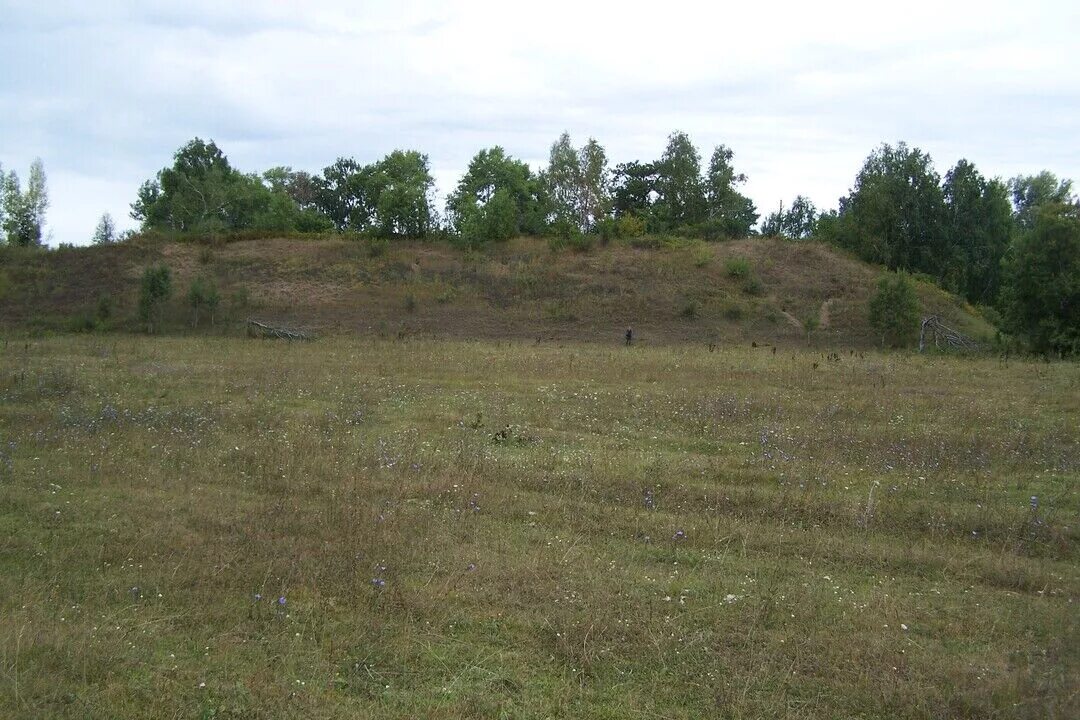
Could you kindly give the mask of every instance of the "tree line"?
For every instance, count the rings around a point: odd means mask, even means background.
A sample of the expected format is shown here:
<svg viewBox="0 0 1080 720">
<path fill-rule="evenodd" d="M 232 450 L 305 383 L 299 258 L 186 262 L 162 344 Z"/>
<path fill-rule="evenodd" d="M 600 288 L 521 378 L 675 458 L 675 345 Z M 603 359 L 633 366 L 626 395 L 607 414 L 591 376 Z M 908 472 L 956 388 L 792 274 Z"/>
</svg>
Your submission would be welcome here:
<svg viewBox="0 0 1080 720">
<path fill-rule="evenodd" d="M 759 216 L 752 202 L 736 189 L 747 179 L 732 168 L 733 152 L 724 146 L 717 147 L 706 170 L 702 171 L 700 154 L 685 132 L 674 132 L 660 158 L 651 162 L 630 162 L 611 167 L 604 149 L 594 138 L 577 148 L 566 132 L 551 146 L 548 166 L 537 172 L 498 146 L 479 150 L 450 194 L 443 215 L 434 207 L 434 183 L 427 154 L 398 149 L 370 165 L 343 156 L 316 174 L 280 166 L 257 175 L 236 171 L 216 144 L 196 138 L 175 152 L 174 163 L 140 186 L 131 214 L 143 229 L 190 234 L 242 231 L 355 232 L 388 239 L 445 236 L 470 244 L 502 240 L 521 234 L 567 237 L 597 234 L 607 237 L 629 233 L 678 233 L 715 239 L 750 235 Z"/>
<path fill-rule="evenodd" d="M 821 212 L 804 195 L 761 218 L 753 202 L 739 191 L 748 178 L 734 169 L 734 151 L 722 144 L 713 149 L 707 164 L 687 133 L 675 131 L 658 159 L 610 165 L 604 146 L 592 138 L 578 147 L 565 132 L 551 146 L 547 166 L 537 171 L 497 146 L 481 150 L 472 158 L 440 214 L 434 203 L 434 184 L 428 156 L 415 150 L 396 150 L 370 164 L 342 156 L 316 174 L 281 166 L 257 174 L 236 170 L 215 142 L 195 138 L 174 152 L 173 163 L 142 184 L 131 207 L 141 231 L 192 236 L 242 232 L 351 233 L 386 239 L 446 238 L 469 246 L 529 234 L 584 242 L 651 235 L 719 240 L 756 234 L 825 241 L 890 270 L 922 275 L 983 309 L 993 321 L 1041 352 L 1080 353 L 1080 210 L 1070 182 L 1047 171 L 1005 180 L 985 177 L 970 160 L 962 160 L 940 177 L 929 154 L 901 142 L 872 150 L 836 209 Z M 43 219 L 48 203 L 43 165 L 35 160 L 24 191 L 15 172 L 0 172 L 0 226 L 8 244 L 41 245 Z M 121 239 L 112 218 L 105 214 L 94 231 L 93 243 L 106 244 Z"/>
<path fill-rule="evenodd" d="M 1006 329 L 1039 353 L 1080 354 L 1080 204 L 1072 193 L 1071 180 L 1060 180 L 1049 171 L 1015 177 L 1007 181 L 983 176 L 972 162 L 962 159 L 941 178 L 927 153 L 899 142 L 895 147 L 884 143 L 867 157 L 848 195 L 840 199 L 838 208 L 813 218 L 811 236 L 848 250 L 862 259 L 898 271 L 920 274 L 981 308 L 997 326 Z M 795 203 L 789 213 L 779 213 L 778 227 L 799 226 Z"/>
</svg>

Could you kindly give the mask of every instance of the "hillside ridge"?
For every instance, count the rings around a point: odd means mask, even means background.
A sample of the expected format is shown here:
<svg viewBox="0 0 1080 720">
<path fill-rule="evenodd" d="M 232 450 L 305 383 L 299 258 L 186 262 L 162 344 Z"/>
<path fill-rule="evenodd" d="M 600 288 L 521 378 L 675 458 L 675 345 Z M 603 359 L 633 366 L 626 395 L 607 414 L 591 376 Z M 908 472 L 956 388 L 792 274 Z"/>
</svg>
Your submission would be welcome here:
<svg viewBox="0 0 1080 720">
<path fill-rule="evenodd" d="M 487 339 L 618 341 L 629 326 L 645 344 L 755 342 L 763 344 L 868 347 L 880 343 L 867 320 L 867 303 L 883 270 L 821 243 L 763 238 L 648 248 L 615 243 L 585 252 L 551 249 L 543 239 L 519 238 L 477 251 L 431 242 L 369 242 L 342 238 L 314 239 L 271 238 L 212 244 L 139 240 L 116 245 L 41 252 L 6 252 L 0 274 L 0 327 L 9 330 L 138 329 L 136 314 L 139 283 L 145 267 L 165 263 L 173 276 L 166 331 L 233 333 L 247 317 L 310 329 L 323 334 L 347 333 Z M 915 280 L 923 315 L 937 314 L 955 328 L 978 339 L 989 339 L 995 330 L 965 302 L 927 282 Z M 223 298 L 212 324 L 205 316 L 193 330 L 185 298 L 193 278 L 211 278 Z"/>
</svg>

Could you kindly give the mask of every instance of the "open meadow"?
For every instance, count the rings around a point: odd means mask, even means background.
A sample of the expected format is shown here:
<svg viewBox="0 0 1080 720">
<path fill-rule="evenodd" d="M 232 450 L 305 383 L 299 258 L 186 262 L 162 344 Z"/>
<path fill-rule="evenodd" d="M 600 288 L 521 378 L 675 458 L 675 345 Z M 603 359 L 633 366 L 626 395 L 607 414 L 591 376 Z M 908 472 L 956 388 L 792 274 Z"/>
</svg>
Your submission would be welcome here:
<svg viewBox="0 0 1080 720">
<path fill-rule="evenodd" d="M 83 336 L 0 340 L 0 718 L 763 718 L 1074 718 L 1080 716 L 1080 365 L 973 358 L 740 347 L 670 346 L 330 337 L 304 344 L 238 338 Z"/>
</svg>

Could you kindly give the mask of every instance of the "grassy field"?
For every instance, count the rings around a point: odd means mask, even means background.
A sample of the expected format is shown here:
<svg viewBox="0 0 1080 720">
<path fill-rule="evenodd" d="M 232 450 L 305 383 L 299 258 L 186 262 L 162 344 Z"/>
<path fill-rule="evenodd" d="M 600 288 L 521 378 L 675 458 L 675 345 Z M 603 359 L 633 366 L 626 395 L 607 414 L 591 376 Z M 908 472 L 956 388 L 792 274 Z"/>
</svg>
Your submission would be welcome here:
<svg viewBox="0 0 1080 720">
<path fill-rule="evenodd" d="M 625 348 L 618 345 L 327 338 L 311 344 L 220 338 L 85 336 L 0 341 L 0 718 L 762 718 L 1063 718 L 1080 716 L 1080 495 L 1080 365 L 891 355 L 694 346 Z"/>
</svg>

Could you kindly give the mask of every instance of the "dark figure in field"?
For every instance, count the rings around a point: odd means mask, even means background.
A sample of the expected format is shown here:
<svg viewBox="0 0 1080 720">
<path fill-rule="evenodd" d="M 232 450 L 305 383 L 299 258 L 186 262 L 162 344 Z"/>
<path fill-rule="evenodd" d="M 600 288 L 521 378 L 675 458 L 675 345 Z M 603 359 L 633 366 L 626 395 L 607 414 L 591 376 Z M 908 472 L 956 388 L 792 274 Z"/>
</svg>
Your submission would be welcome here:
<svg viewBox="0 0 1080 720">
<path fill-rule="evenodd" d="M 632 328 L 627 328 L 625 335 L 625 342 L 626 346 L 631 346 L 633 339 L 633 332 Z"/>
</svg>

